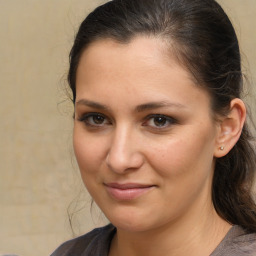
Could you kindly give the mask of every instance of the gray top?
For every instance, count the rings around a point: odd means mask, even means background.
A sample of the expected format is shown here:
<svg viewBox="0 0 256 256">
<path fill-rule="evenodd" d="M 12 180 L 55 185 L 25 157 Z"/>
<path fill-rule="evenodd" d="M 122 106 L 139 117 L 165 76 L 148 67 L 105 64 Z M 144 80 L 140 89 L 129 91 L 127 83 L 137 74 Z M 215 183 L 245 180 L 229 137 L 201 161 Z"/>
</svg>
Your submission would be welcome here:
<svg viewBox="0 0 256 256">
<path fill-rule="evenodd" d="M 210 256 L 256 256 L 256 233 L 251 233 L 247 232 L 242 228 L 239 226 L 233 226 L 221 242 L 217 247 L 211 254 Z"/>
<path fill-rule="evenodd" d="M 116 232 L 116 228 L 111 224 L 100 228 L 95 229 L 88 233 L 84 235 L 74 239 L 66 242 L 59 247 L 51 256 L 107 256 L 112 238 Z M 218 246 L 210 256 L 256 256 L 256 233 L 251 233 L 247 232 L 239 226 L 233 226 Z"/>
</svg>

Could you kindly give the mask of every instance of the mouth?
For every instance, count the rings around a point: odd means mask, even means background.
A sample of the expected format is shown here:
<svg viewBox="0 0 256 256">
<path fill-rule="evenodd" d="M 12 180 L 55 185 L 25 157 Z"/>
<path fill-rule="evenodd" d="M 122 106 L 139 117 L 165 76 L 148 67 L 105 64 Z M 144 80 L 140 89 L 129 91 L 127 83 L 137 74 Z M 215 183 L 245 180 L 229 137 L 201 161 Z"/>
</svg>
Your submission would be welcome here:
<svg viewBox="0 0 256 256">
<path fill-rule="evenodd" d="M 120 201 L 127 201 L 136 199 L 141 196 L 152 190 L 152 189 L 156 187 L 155 185 L 151 185 L 132 183 L 121 184 L 117 183 L 106 183 L 108 184 L 104 184 L 109 195 L 114 199 Z"/>
</svg>

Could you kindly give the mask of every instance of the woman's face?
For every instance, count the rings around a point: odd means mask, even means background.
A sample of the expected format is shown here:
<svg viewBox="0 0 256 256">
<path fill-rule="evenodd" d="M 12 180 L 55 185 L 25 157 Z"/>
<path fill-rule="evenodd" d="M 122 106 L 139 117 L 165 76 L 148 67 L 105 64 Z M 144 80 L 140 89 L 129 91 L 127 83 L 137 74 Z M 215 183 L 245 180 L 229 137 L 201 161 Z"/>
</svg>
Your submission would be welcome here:
<svg viewBox="0 0 256 256">
<path fill-rule="evenodd" d="M 165 46 L 159 39 L 139 37 L 127 44 L 120 44 L 111 40 L 104 40 L 96 42 L 89 46 L 82 55 L 77 72 L 74 135 L 74 147 L 82 178 L 90 194 L 111 222 L 119 228 L 131 231 L 138 231 L 147 230 L 176 223 L 181 220 L 185 221 L 195 214 L 199 216 L 211 206 L 211 184 L 214 167 L 214 153 L 216 149 L 216 138 L 218 129 L 211 117 L 210 99 L 207 93 L 194 84 L 189 73 L 176 62 L 165 50 Z"/>
</svg>

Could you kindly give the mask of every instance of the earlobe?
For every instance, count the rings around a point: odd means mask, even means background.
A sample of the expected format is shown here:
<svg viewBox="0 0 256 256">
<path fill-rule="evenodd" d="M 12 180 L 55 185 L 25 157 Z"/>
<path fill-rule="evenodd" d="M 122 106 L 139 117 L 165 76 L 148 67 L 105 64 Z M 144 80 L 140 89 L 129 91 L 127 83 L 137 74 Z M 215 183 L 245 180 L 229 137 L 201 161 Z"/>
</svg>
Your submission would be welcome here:
<svg viewBox="0 0 256 256">
<path fill-rule="evenodd" d="M 231 101 L 230 106 L 230 110 L 228 114 L 229 115 L 224 116 L 221 121 L 220 121 L 216 139 L 215 152 L 214 156 L 218 158 L 225 156 L 235 145 L 239 139 L 240 136 L 243 128 L 246 117 L 246 108 L 244 102 L 240 99 L 236 98 Z"/>
</svg>

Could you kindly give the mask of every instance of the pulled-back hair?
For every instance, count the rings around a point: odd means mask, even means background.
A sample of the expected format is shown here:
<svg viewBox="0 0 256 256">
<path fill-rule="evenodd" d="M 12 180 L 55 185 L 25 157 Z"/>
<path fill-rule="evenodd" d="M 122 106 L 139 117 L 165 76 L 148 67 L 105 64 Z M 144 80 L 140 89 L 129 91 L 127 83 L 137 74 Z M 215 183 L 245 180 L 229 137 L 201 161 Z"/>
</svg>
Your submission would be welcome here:
<svg viewBox="0 0 256 256">
<path fill-rule="evenodd" d="M 70 53 L 70 67 L 68 75 L 68 82 L 73 94 L 73 100 L 75 104 L 76 94 L 76 73 L 81 55 L 90 44 L 100 39 L 112 39 L 120 43 L 129 43 L 135 36 L 150 36 L 162 38 L 166 43 L 168 48 L 177 59 L 192 75 L 197 85 L 202 87 L 209 92 L 213 112 L 216 116 L 227 114 L 230 108 L 231 99 L 240 98 L 243 91 L 243 76 L 241 70 L 241 63 L 239 46 L 235 31 L 228 17 L 218 3 L 213 0 L 113 0 L 95 9 L 81 24 Z M 234 147 L 226 156 L 216 159 L 216 163 L 212 186 L 212 200 L 218 214 L 229 223 L 239 225 L 248 230 L 256 232 L 256 207 L 251 193 L 256 166 L 256 156 L 254 148 L 251 142 L 252 138 L 246 123 L 240 138 Z"/>
</svg>

